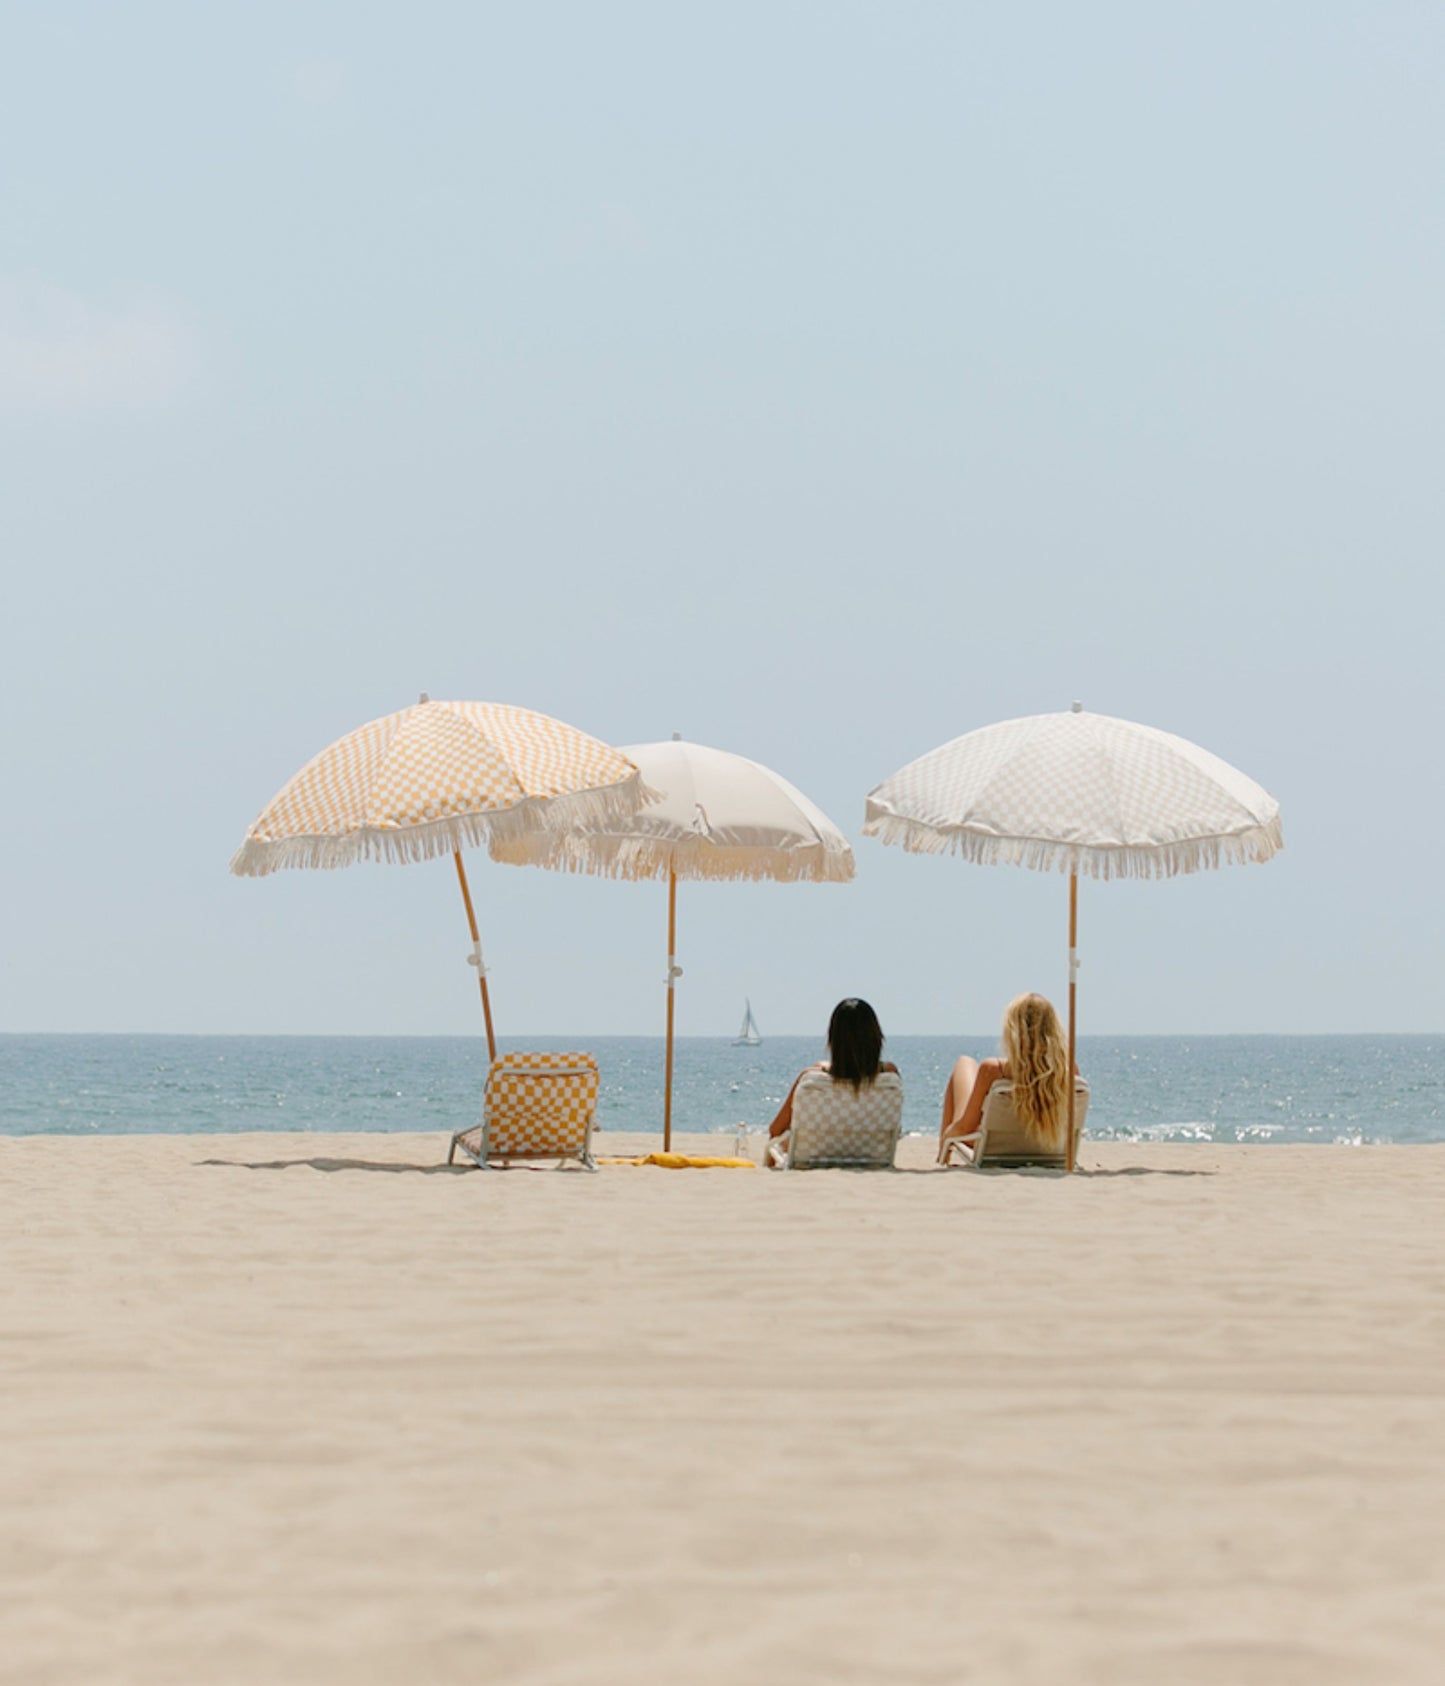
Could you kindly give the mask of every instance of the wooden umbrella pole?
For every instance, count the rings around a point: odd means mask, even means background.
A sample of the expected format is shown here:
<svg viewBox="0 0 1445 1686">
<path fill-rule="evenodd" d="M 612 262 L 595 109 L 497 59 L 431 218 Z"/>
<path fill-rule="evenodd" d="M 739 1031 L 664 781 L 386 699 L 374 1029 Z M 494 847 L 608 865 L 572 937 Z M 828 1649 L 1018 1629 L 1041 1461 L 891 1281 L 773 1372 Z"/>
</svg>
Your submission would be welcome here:
<svg viewBox="0 0 1445 1686">
<path fill-rule="evenodd" d="M 495 1063 L 497 1052 L 485 967 L 482 961 L 479 931 L 462 858 L 460 851 L 454 851 L 454 859 L 473 944 L 472 962 L 477 968 L 489 1050 L 489 1063 Z"/>
<path fill-rule="evenodd" d="M 1071 1173 L 1075 1168 L 1075 1122 L 1076 1006 L 1078 882 L 1077 873 L 1070 874 L 1069 923 L 1068 1044 L 1067 1062 L 1068 1078 L 1068 1133 L 1066 1149 L 1066 1168 Z"/>
<path fill-rule="evenodd" d="M 664 1151 L 671 1151 L 672 1100 L 674 1051 L 674 1008 L 675 978 L 681 974 L 675 962 L 676 904 L 676 873 L 670 863 L 668 878 L 668 962 L 667 975 L 664 1129 Z"/>
</svg>

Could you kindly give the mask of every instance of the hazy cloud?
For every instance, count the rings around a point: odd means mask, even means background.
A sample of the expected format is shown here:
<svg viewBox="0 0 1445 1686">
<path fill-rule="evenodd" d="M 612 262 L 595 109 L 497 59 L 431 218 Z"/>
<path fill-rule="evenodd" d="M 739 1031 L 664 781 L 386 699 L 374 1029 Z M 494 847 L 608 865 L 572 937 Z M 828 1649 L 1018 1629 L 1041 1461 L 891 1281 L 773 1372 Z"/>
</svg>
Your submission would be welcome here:
<svg viewBox="0 0 1445 1686">
<path fill-rule="evenodd" d="M 0 280 L 0 410 L 84 411 L 158 406 L 173 402 L 192 381 L 199 367 L 200 347 L 195 331 L 172 310 L 156 303 L 119 304 L 97 301 L 50 285 Z"/>
<path fill-rule="evenodd" d="M 294 97 L 302 104 L 313 107 L 328 107 L 337 104 L 345 94 L 347 82 L 347 69 L 342 61 L 335 59 L 316 59 L 293 66 L 286 74 L 286 83 Z"/>
</svg>

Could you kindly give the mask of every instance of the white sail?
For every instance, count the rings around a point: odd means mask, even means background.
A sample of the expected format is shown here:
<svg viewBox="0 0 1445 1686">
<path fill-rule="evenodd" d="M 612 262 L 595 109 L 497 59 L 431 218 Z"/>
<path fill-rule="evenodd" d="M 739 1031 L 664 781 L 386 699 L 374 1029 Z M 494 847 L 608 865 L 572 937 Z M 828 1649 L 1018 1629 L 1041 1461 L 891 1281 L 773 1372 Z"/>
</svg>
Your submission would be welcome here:
<svg viewBox="0 0 1445 1686">
<path fill-rule="evenodd" d="M 738 1036 L 734 1040 L 734 1046 L 752 1046 L 760 1044 L 762 1039 L 751 1009 L 750 1000 L 745 1000 L 745 1013 Z"/>
</svg>

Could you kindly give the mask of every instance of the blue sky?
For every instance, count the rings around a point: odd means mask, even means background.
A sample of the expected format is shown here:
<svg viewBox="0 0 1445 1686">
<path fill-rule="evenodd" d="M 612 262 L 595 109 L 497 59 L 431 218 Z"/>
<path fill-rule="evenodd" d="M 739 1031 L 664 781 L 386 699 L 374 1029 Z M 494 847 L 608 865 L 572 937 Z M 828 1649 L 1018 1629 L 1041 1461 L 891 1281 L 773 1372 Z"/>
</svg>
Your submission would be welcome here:
<svg viewBox="0 0 1445 1686">
<path fill-rule="evenodd" d="M 325 742 L 428 692 L 533 705 L 618 744 L 683 734 L 766 761 L 809 793 L 856 841 L 853 887 L 683 887 L 679 1030 L 729 1034 L 748 994 L 766 1031 L 812 1031 L 841 993 L 865 993 L 896 1031 L 989 1033 L 1017 989 L 1064 987 L 1063 879 L 905 856 L 858 837 L 866 790 L 917 754 L 989 720 L 1085 705 L 1191 737 L 1255 777 L 1282 801 L 1287 850 L 1272 863 L 1163 884 L 1083 886 L 1084 1031 L 1440 1030 L 1442 902 L 1430 865 L 1444 817 L 1438 759 L 1445 255 L 1445 13 L 1385 4 L 1062 5 L 0 6 L 0 526 L 8 606 L 0 630 L 6 917 L 0 1027 L 16 1030 L 470 1032 L 478 1019 L 459 898 L 448 864 L 231 880 L 225 864 L 255 812 Z M 664 909 L 657 889 L 554 877 L 472 861 L 502 1031 L 650 1032 L 660 1024 Z"/>
</svg>

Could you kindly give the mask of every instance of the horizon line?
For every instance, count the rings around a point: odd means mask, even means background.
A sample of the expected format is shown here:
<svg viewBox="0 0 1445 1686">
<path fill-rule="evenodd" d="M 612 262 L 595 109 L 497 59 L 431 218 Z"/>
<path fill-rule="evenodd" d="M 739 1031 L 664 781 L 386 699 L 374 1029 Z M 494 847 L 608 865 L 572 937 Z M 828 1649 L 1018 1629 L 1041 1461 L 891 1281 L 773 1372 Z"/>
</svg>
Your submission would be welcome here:
<svg viewBox="0 0 1445 1686">
<path fill-rule="evenodd" d="M 0 1040 L 26 1037 L 157 1038 L 304 1040 L 485 1040 L 485 1031 L 348 1031 L 24 1030 L 0 1030 Z M 1382 1030 L 1365 1028 L 1323 1031 L 1261 1030 L 1079 1031 L 1078 1040 L 1285 1037 L 1315 1039 L 1364 1036 L 1390 1038 L 1445 1036 L 1445 1030 Z M 534 1041 L 629 1039 L 665 1041 L 664 1032 L 617 1031 L 555 1032 L 499 1033 L 498 1041 Z M 971 1041 L 997 1041 L 997 1031 L 975 1033 L 966 1031 L 918 1032 L 904 1030 L 885 1037 L 885 1041 L 906 1038 Z M 815 1031 L 777 1031 L 749 1046 L 765 1046 L 770 1041 L 827 1041 Z M 735 1044 L 736 1038 L 726 1033 L 676 1034 L 674 1042 Z"/>
</svg>

